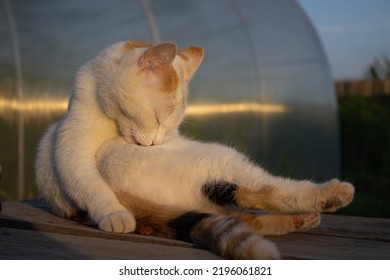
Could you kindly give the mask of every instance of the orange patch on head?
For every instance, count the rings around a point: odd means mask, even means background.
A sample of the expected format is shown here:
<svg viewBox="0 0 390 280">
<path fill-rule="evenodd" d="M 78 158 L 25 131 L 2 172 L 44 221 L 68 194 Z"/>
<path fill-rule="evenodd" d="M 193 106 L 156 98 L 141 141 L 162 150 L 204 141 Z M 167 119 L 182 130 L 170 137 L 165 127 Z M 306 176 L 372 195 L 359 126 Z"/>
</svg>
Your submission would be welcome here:
<svg viewBox="0 0 390 280">
<path fill-rule="evenodd" d="M 190 47 L 185 49 L 184 49 L 180 52 L 178 54 L 183 60 L 187 61 L 191 58 L 189 57 L 203 57 L 204 55 L 204 50 L 198 47 Z"/>
<path fill-rule="evenodd" d="M 178 86 L 179 82 L 179 78 L 176 72 L 173 68 L 172 66 L 171 66 L 166 76 L 163 77 L 162 82 L 162 89 L 165 94 L 166 94 L 166 98 L 168 99 L 167 106 L 167 110 L 170 114 L 171 113 L 175 110 L 176 100 L 176 93 Z"/>
<path fill-rule="evenodd" d="M 178 53 L 178 57 L 179 55 L 183 60 L 188 61 L 189 59 L 188 55 L 185 53 Z"/>
<path fill-rule="evenodd" d="M 182 49 L 178 54 L 178 55 L 184 62 L 184 76 L 186 80 L 190 80 L 199 66 L 202 61 L 204 56 L 204 52 L 202 48 L 196 47 L 187 47 L 189 48 Z"/>
<path fill-rule="evenodd" d="M 145 42 L 141 42 L 135 41 L 133 42 L 129 41 L 131 42 L 127 42 L 123 45 L 123 49 L 124 53 L 126 53 L 136 48 L 148 48 L 154 45 Z"/>
<path fill-rule="evenodd" d="M 126 53 L 136 48 L 148 48 L 138 61 L 141 68 L 141 73 L 152 73 L 158 76 L 158 82 L 156 85 L 163 95 L 166 101 L 166 109 L 170 114 L 174 111 L 176 104 L 176 93 L 179 83 L 179 77 L 171 64 L 176 54 L 176 45 L 170 42 L 159 44 L 154 46 L 150 43 L 140 42 L 126 42 L 123 46 L 124 53 Z"/>
</svg>

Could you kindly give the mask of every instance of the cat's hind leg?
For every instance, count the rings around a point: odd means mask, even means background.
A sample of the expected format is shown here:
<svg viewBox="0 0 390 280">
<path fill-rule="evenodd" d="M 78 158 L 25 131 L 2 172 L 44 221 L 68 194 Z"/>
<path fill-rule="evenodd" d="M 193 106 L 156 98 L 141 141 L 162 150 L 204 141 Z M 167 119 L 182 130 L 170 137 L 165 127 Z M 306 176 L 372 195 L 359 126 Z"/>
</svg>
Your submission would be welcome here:
<svg viewBox="0 0 390 280">
<path fill-rule="evenodd" d="M 252 230 L 258 234 L 263 235 L 282 235 L 290 232 L 305 231 L 317 227 L 320 223 L 321 218 L 319 213 L 290 214 L 252 214 L 236 212 L 232 212 L 230 215 L 238 218 L 249 226 Z"/>
<path fill-rule="evenodd" d="M 184 210 L 169 206 L 159 205 L 123 192 L 118 192 L 117 197 L 122 204 L 134 214 L 137 223 L 136 230 L 138 233 L 176 239 L 193 243 L 198 246 L 208 249 L 225 258 L 232 259 L 276 259 L 280 258 L 277 248 L 273 243 L 265 239 L 253 231 L 242 221 L 238 218 L 226 215 Z"/>
<path fill-rule="evenodd" d="M 272 185 L 262 185 L 257 189 L 251 189 L 243 187 L 237 189 L 235 195 L 237 202 L 241 207 L 248 208 L 258 208 L 272 212 L 293 213 L 324 212 L 333 212 L 351 203 L 354 193 L 354 187 L 349 183 L 334 179 L 323 184 L 316 184 L 306 181 L 292 181 L 288 180 L 284 183 Z"/>
<path fill-rule="evenodd" d="M 319 201 L 321 212 L 333 212 L 337 210 L 342 207 L 344 207 L 348 205 L 352 202 L 354 194 L 354 187 L 350 183 L 346 182 L 340 182 L 338 179 L 334 179 L 326 183 L 321 186 L 322 192 L 323 197 Z"/>
<path fill-rule="evenodd" d="M 323 184 L 317 184 L 307 181 L 296 181 L 275 177 L 269 177 L 265 181 L 268 183 L 258 182 L 256 186 L 250 186 L 240 185 L 223 181 L 207 183 L 202 188 L 202 192 L 211 202 L 221 206 L 232 205 L 247 209 L 258 209 L 278 213 L 301 213 L 324 212 L 332 212 L 342 207 L 346 206 L 353 200 L 354 188 L 351 184 L 334 179 Z"/>
</svg>

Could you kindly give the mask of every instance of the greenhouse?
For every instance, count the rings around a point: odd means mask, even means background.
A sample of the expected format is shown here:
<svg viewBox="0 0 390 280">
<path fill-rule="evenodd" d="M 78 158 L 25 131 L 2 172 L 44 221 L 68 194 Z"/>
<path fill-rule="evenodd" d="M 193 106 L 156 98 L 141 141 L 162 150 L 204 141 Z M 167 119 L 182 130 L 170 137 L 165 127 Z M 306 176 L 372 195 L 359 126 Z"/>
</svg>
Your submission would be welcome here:
<svg viewBox="0 0 390 280">
<path fill-rule="evenodd" d="M 0 193 L 0 199 L 7 200 L 33 198 L 38 194 L 34 186 L 33 165 L 37 143 L 47 127 L 65 112 L 77 68 L 112 43 L 125 40 L 153 42 L 174 41 L 181 48 L 192 45 L 202 47 L 205 51 L 205 58 L 191 84 L 186 119 L 181 129 L 184 134 L 191 138 L 224 143 L 240 150 L 274 174 L 319 180 L 326 180 L 339 175 L 340 158 L 336 99 L 326 55 L 316 31 L 305 13 L 296 1 L 286 0 L 261 1 L 253 0 L 237 1 L 216 0 L 212 1 L 152 0 L 121 0 L 105 1 L 101 0 L 15 1 L 4 0 L 0 7 L 0 119 L 0 161 L 3 171 Z"/>
</svg>

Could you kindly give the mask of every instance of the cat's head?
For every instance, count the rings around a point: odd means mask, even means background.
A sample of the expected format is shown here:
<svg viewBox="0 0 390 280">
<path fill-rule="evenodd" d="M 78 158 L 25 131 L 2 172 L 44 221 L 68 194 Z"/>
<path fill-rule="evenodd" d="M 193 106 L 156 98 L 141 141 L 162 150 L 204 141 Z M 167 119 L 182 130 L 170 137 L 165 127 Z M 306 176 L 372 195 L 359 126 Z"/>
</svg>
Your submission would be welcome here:
<svg viewBox="0 0 390 280">
<path fill-rule="evenodd" d="M 157 145 L 162 143 L 167 133 L 177 128 L 181 122 L 185 110 L 188 87 L 189 82 L 202 61 L 204 54 L 203 49 L 196 47 L 188 47 L 177 52 L 175 44 L 170 42 L 154 45 L 138 42 L 127 42 L 114 45 L 103 53 L 104 69 L 105 73 L 100 73 L 101 79 L 97 88 L 99 102 L 105 114 L 116 121 L 120 132 L 127 142 L 139 144 L 144 146 Z M 112 60 L 108 64 L 107 55 Z"/>
</svg>

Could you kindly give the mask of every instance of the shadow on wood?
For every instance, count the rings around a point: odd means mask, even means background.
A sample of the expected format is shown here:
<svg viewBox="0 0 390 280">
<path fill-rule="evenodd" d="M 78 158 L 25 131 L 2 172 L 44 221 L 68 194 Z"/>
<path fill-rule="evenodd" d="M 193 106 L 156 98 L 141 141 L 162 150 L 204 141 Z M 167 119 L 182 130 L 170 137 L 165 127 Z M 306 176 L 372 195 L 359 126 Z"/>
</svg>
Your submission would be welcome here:
<svg viewBox="0 0 390 280">
<path fill-rule="evenodd" d="M 77 222 L 61 218 L 52 214 L 49 207 L 41 201 L 27 201 L 23 202 L 5 202 L 0 216 L 0 259 L 220 259 L 220 257 L 206 250 L 195 248 L 192 244 L 174 240 L 134 234 L 120 234 L 104 232 Z M 284 259 L 390 259 L 390 220 L 369 218 L 329 215 L 323 215 L 321 226 L 308 232 L 290 234 L 282 236 L 268 236 L 267 238 L 276 243 L 280 250 Z"/>
</svg>

